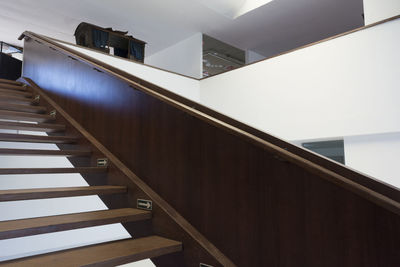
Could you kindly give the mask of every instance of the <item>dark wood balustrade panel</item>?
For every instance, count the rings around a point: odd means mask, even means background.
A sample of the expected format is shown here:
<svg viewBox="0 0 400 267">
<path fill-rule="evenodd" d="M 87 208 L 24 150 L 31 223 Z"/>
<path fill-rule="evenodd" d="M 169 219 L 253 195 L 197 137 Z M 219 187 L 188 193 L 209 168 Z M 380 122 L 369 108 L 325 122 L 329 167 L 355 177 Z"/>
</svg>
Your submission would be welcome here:
<svg viewBox="0 0 400 267">
<path fill-rule="evenodd" d="M 223 252 L 239 266 L 262 266 L 353 267 L 400 266 L 400 216 L 325 180 L 296 165 L 280 159 L 271 153 L 245 139 L 223 130 L 129 86 L 115 77 L 95 70 L 90 66 L 69 58 L 65 55 L 31 40 L 24 43 L 24 76 L 31 78 L 93 135 L 128 166 Z M 333 168 L 342 169 L 315 156 L 316 160 Z M 264 134 L 265 138 L 286 146 L 287 144 Z M 397 195 L 398 191 L 392 190 L 391 194 Z M 289 150 L 297 149 L 290 145 Z"/>
</svg>

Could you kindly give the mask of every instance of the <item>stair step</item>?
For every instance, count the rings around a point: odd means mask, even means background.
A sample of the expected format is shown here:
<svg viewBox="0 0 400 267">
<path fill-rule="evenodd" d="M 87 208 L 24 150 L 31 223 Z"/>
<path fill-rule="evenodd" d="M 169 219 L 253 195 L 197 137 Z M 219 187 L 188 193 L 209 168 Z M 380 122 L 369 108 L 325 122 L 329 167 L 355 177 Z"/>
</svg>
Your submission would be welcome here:
<svg viewBox="0 0 400 267">
<path fill-rule="evenodd" d="M 44 199 L 48 198 L 71 197 L 75 196 L 98 195 L 110 194 L 127 193 L 127 186 L 84 186 L 82 187 L 71 187 L 49 188 L 28 189 L 6 190 L 0 190 L 0 201 L 12 201 L 21 200 Z"/>
<path fill-rule="evenodd" d="M 0 88 L 0 93 L 10 95 L 14 95 L 28 97 L 32 97 L 32 93 L 31 92 L 27 92 L 15 90 L 9 89 L 4 89 Z"/>
<path fill-rule="evenodd" d="M 11 102 L 12 103 L 29 104 L 34 104 L 35 102 L 32 98 L 28 98 L 23 96 L 14 95 L 10 95 L 5 93 L 1 93 L 0 91 L 0 99 L 9 103 Z"/>
<path fill-rule="evenodd" d="M 26 174 L 48 174 L 69 173 L 76 173 L 87 174 L 100 173 L 104 173 L 108 171 L 108 167 L 78 167 L 74 168 L 0 168 L 0 175 Z"/>
<path fill-rule="evenodd" d="M 27 219 L 13 220 L 0 222 L 0 240 L 47 233 L 70 230 L 75 229 L 103 225 L 117 223 L 121 223 L 146 220 L 151 218 L 151 213 L 147 211 L 130 208 L 126 208 L 122 209 L 108 210 L 77 213 L 71 214 L 51 216 Z"/>
<path fill-rule="evenodd" d="M 28 105 L 18 104 L 14 104 L 2 101 L 0 101 L 0 110 L 16 111 L 21 112 L 43 113 L 45 113 L 47 109 L 46 107 L 42 106 Z"/>
<path fill-rule="evenodd" d="M 30 257 L 4 262 L 2 266 L 16 266 L 20 267 L 45 266 L 69 267 L 84 266 L 115 266 L 124 264 L 149 258 L 153 258 L 168 254 L 182 251 L 182 243 L 157 236 L 150 236 L 142 238 L 117 241 L 67 250 Z"/>
<path fill-rule="evenodd" d="M 0 148 L 0 155 L 22 156 L 61 156 L 65 157 L 82 156 L 89 156 L 91 155 L 91 151 L 87 150 L 53 150 L 31 149 L 16 149 L 4 148 Z"/>
<path fill-rule="evenodd" d="M 68 136 L 48 136 L 32 135 L 18 134 L 0 133 L 0 141 L 11 142 L 20 142 L 41 143 L 45 143 L 60 144 L 58 143 L 67 144 L 76 143 L 78 139 L 78 137 Z"/>
<path fill-rule="evenodd" d="M 23 83 L 17 81 L 5 79 L 1 79 L 0 77 L 0 83 L 9 84 L 18 85 L 22 85 Z"/>
<path fill-rule="evenodd" d="M 0 129 L 22 130 L 28 131 L 32 131 L 51 132 L 64 131 L 66 127 L 65 126 L 65 125 L 56 124 L 40 123 L 36 124 L 30 123 L 14 122 L 0 121 Z"/>
<path fill-rule="evenodd" d="M 0 110 L 0 119 L 14 120 L 18 120 L 36 122 L 43 122 L 54 121 L 56 117 L 49 115 L 38 114 L 23 112 L 12 111 L 6 110 Z"/>
<path fill-rule="evenodd" d="M 15 90 L 20 91 L 26 92 L 28 89 L 28 87 L 23 85 L 19 85 L 3 83 L 0 83 L 0 88 L 5 89 Z"/>
</svg>

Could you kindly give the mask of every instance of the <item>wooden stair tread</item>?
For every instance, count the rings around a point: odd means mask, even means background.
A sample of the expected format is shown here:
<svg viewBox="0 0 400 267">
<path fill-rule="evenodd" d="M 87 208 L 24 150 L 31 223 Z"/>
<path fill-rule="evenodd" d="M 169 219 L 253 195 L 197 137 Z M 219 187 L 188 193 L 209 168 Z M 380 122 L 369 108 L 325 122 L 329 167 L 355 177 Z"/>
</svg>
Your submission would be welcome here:
<svg viewBox="0 0 400 267">
<path fill-rule="evenodd" d="M 62 131 L 66 129 L 65 125 L 49 123 L 40 123 L 36 124 L 30 123 L 16 122 L 0 121 L 0 129 L 22 130 L 29 131 L 36 131 L 51 132 Z"/>
<path fill-rule="evenodd" d="M 13 80 L 4 79 L 0 78 L 0 83 L 9 84 L 20 85 L 24 84 L 23 83 Z"/>
<path fill-rule="evenodd" d="M 34 156 L 88 156 L 92 153 L 91 152 L 90 150 L 53 150 L 31 149 L 26 149 L 0 148 L 0 155 L 13 155 Z"/>
<path fill-rule="evenodd" d="M 76 143 L 78 139 L 78 137 L 70 136 L 48 136 L 34 135 L 18 134 L 0 133 L 0 141 L 15 142 L 20 142 L 41 143 Z"/>
<path fill-rule="evenodd" d="M 41 113 L 45 113 L 47 109 L 43 106 L 28 105 L 20 104 L 15 104 L 2 101 L 0 101 L 0 110 L 5 110 L 23 112 Z"/>
<path fill-rule="evenodd" d="M 6 89 L 0 88 L 0 93 L 11 95 L 15 95 L 27 97 L 32 97 L 32 93 L 30 92 L 21 91 L 9 89 Z"/>
<path fill-rule="evenodd" d="M 22 103 L 27 104 L 31 104 L 35 103 L 35 101 L 34 99 L 25 97 L 26 96 L 11 95 L 4 93 L 0 92 L 0 99 L 4 101 L 11 102 Z"/>
<path fill-rule="evenodd" d="M 177 252 L 182 251 L 182 243 L 157 236 L 150 236 L 148 237 L 118 241 L 78 248 L 36 256 L 5 262 L 1 266 L 17 266 L 21 267 L 28 266 L 55 266 L 60 267 L 93 266 L 115 266 L 150 258 L 158 257 L 164 255 Z"/>
<path fill-rule="evenodd" d="M 103 173 L 107 172 L 108 168 L 106 167 L 76 167 L 74 168 L 0 168 L 0 175 L 26 174 L 47 174 L 68 173 L 80 173 L 84 174 L 97 173 Z"/>
<path fill-rule="evenodd" d="M 13 201 L 20 200 L 43 199 L 47 198 L 70 197 L 75 196 L 98 195 L 108 194 L 127 193 L 127 186 L 84 186 L 82 187 L 70 187 L 48 188 L 27 189 L 5 190 L 0 190 L 0 201 Z"/>
<path fill-rule="evenodd" d="M 125 208 L 123 209 L 105 210 L 62 215 L 50 216 L 26 219 L 14 220 L 0 222 L 0 240 L 47 233 L 54 232 L 63 231 L 81 228 L 103 225 L 108 224 L 121 223 L 151 219 L 151 213 L 147 211 L 130 208 Z"/>
<path fill-rule="evenodd" d="M 27 91 L 27 86 L 21 85 L 10 84 L 4 83 L 0 83 L 0 88 L 5 89 L 15 90 L 22 91 Z"/>
<path fill-rule="evenodd" d="M 4 110 L 0 110 L 0 119 L 15 120 L 30 121 L 35 122 L 39 122 L 54 121 L 55 117 L 50 115 L 38 114 L 25 112 L 15 111 Z"/>
</svg>

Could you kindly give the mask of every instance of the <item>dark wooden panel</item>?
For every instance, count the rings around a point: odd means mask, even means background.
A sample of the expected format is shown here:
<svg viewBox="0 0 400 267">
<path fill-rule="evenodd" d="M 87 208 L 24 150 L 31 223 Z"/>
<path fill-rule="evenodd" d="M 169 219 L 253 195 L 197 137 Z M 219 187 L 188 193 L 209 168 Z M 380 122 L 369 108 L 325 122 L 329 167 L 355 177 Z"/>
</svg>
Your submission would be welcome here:
<svg viewBox="0 0 400 267">
<path fill-rule="evenodd" d="M 132 88 L 122 81 L 107 74 L 96 71 L 91 67 L 33 42 L 25 42 L 25 54 L 24 75 L 31 78 L 48 93 L 70 114 L 152 188 L 171 204 L 182 215 L 239 266 L 368 266 L 400 266 L 400 220 L 399 216 L 323 178 L 313 170 L 302 167 L 279 157 L 254 142 L 198 118 L 143 92 Z M 345 175 L 386 195 L 398 197 L 398 191 L 304 151 L 280 140 L 250 129 L 256 135 L 279 146 Z M 48 69 L 53 69 L 52 75 L 48 75 Z M 209 111 L 217 117 L 224 117 Z"/>
<path fill-rule="evenodd" d="M 263 132 L 257 130 L 233 119 L 225 116 L 206 107 L 163 89 L 149 82 L 136 77 L 107 64 L 65 47 L 59 45 L 52 39 L 29 32 L 25 32 L 20 38 L 26 35 L 26 34 L 33 38 L 39 38 L 39 43 L 46 43 L 53 49 L 57 50 L 66 55 L 71 59 L 74 58 L 94 68 L 103 70 L 103 72 L 118 76 L 131 86 L 158 98 L 163 98 L 165 102 L 169 103 L 178 108 L 184 111 L 219 127 L 226 129 L 227 127 L 209 120 L 203 116 L 197 114 L 200 112 L 208 115 L 229 125 L 242 131 L 239 135 L 249 141 L 248 135 L 259 138 L 270 145 L 262 144 L 258 141 L 253 143 L 263 146 L 264 148 L 274 146 L 282 151 L 280 154 L 293 155 L 297 155 L 302 158 L 318 165 L 326 169 L 343 176 L 348 180 L 353 181 L 376 192 L 394 200 L 400 203 L 400 191 L 393 187 L 383 183 L 347 167 L 325 159 L 313 153 L 303 149 Z M 397 19 L 398 16 L 366 26 L 371 27 Z M 167 99 L 181 103 L 179 105 L 175 105 Z M 278 152 L 275 148 L 271 152 Z M 302 164 L 304 167 L 310 164 Z M 232 131 L 232 133 L 237 133 L 237 131 Z M 298 160 L 293 161 L 298 163 Z"/>
</svg>

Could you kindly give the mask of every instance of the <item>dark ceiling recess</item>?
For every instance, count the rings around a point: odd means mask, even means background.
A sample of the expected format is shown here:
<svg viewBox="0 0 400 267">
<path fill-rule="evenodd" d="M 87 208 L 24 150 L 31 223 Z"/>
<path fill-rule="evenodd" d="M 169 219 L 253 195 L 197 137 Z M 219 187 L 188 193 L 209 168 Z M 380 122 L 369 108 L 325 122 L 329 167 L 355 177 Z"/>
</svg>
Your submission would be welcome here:
<svg viewBox="0 0 400 267">
<path fill-rule="evenodd" d="M 3 42 L 0 41 L 0 78 L 3 79 L 7 79 L 14 80 L 18 79 L 21 75 L 22 63 L 22 61 L 12 56 L 14 54 L 22 53 L 23 52 L 23 48 L 16 46 Z"/>
<path fill-rule="evenodd" d="M 211 37 L 203 34 L 203 77 L 214 75 L 226 71 L 231 70 L 244 65 L 245 63 L 245 51 Z"/>
<path fill-rule="evenodd" d="M 4 53 L 9 55 L 17 53 L 21 53 L 23 52 L 23 48 L 18 46 L 12 45 L 5 42 L 0 41 L 0 52 L 3 53 Z"/>
<path fill-rule="evenodd" d="M 333 140 L 331 141 L 307 142 L 302 144 L 303 147 L 328 158 L 343 164 L 345 164 L 344 144 L 344 140 Z"/>
</svg>

